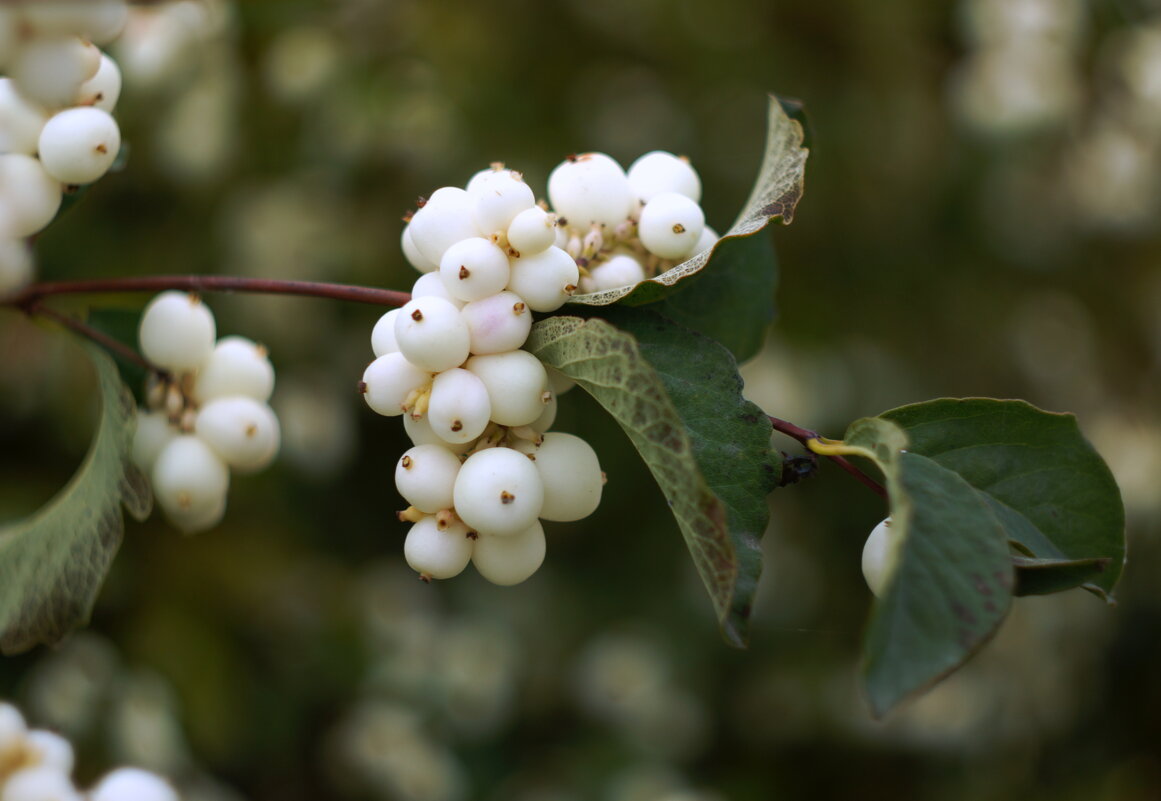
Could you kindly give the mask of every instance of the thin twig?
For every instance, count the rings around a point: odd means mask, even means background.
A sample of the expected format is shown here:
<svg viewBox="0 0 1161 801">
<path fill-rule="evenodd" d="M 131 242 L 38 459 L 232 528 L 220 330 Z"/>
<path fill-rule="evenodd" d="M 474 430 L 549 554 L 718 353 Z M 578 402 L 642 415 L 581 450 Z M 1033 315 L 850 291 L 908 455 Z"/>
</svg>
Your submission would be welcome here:
<svg viewBox="0 0 1161 801">
<path fill-rule="evenodd" d="M 83 321 L 37 303 L 33 303 L 21 307 L 31 316 L 41 316 L 49 318 L 96 343 L 117 356 L 160 376 L 166 376 L 168 372 L 149 361 L 135 350 Z"/>
<path fill-rule="evenodd" d="M 827 458 L 858 480 L 882 498 L 887 499 L 888 494 L 885 488 L 845 458 L 837 455 L 828 455 Z M 819 439 L 820 435 L 816 432 L 808 430 L 789 422 L 773 416 L 768 416 L 774 429 L 798 441 L 804 445 L 811 439 Z"/>
<path fill-rule="evenodd" d="M 56 295 L 137 292 L 158 292 L 168 290 L 180 290 L 192 292 L 239 292 L 306 296 L 387 306 L 400 307 L 410 300 L 410 293 L 371 287 L 322 282 L 253 278 L 230 276 L 180 275 L 135 277 L 33 283 L 0 304 L 27 309 L 44 297 Z"/>
</svg>

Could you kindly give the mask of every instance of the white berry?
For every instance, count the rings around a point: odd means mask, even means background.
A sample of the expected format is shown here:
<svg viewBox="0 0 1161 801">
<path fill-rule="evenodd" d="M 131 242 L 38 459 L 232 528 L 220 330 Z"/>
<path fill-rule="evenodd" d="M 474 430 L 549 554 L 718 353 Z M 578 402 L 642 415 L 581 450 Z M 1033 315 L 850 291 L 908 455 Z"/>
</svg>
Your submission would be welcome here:
<svg viewBox="0 0 1161 801">
<path fill-rule="evenodd" d="M 504 289 L 509 279 L 509 263 L 507 254 L 489 240 L 479 237 L 470 237 L 456 243 L 448 248 L 441 259 L 439 270 L 441 278 L 449 294 L 465 302 L 480 300 Z"/>
<path fill-rule="evenodd" d="M 472 356 L 465 364 L 466 369 L 482 380 L 491 403 L 491 419 L 500 425 L 513 426 L 529 425 L 540 416 L 551 396 L 547 389 L 547 376 L 543 365 L 535 356 L 525 351 L 517 350 L 503 353 Z"/>
<path fill-rule="evenodd" d="M 88 184 L 103 176 L 111 166 L 119 151 L 121 143 L 120 132 L 116 122 L 109 113 L 99 108 L 86 106 L 67 109 L 53 116 L 45 124 L 39 137 L 39 156 L 46 171 L 57 180 L 66 184 Z"/>
<path fill-rule="evenodd" d="M 102 778 L 90 793 L 88 801 L 179 801 L 179 796 L 169 783 L 157 775 L 141 769 L 125 767 L 116 769 Z"/>
<path fill-rule="evenodd" d="M 642 209 L 638 226 L 639 236 L 643 245 L 652 253 L 666 259 L 678 259 L 690 254 L 700 239 L 705 223 L 704 213 L 696 202 L 684 195 L 673 192 L 666 192 L 654 196 Z"/>
<path fill-rule="evenodd" d="M 465 569 L 471 558 L 474 546 L 468 527 L 456 520 L 441 529 L 434 516 L 426 516 L 414 524 L 408 532 L 404 544 L 404 556 L 409 566 L 426 579 L 445 579 L 454 577 Z"/>
<path fill-rule="evenodd" d="M 542 525 L 535 520 L 528 528 L 509 536 L 500 536 L 481 534 L 474 547 L 471 561 L 482 577 L 495 584 L 509 586 L 522 582 L 534 574 L 543 562 L 546 550 L 546 543 Z"/>
<path fill-rule="evenodd" d="M 427 514 L 433 514 L 453 506 L 453 488 L 461 463 L 457 455 L 442 445 L 429 444 L 416 446 L 406 451 L 397 462 L 394 475 L 397 490 L 410 505 Z"/>
<path fill-rule="evenodd" d="M 455 483 L 454 494 L 455 509 L 460 518 L 471 528 L 481 533 L 501 536 L 514 535 L 525 530 L 535 522 L 540 513 L 543 502 L 543 484 L 534 465 L 524 454 L 510 448 L 496 447 L 476 452 L 469 456 L 460 469 Z"/>
<path fill-rule="evenodd" d="M 209 358 L 215 347 L 216 326 L 213 314 L 197 295 L 176 291 L 167 291 L 156 296 L 145 308 L 139 325 L 139 341 L 143 355 L 159 367 L 178 372 L 197 369 Z"/>
<path fill-rule="evenodd" d="M 544 484 L 544 503 L 539 517 L 554 521 L 575 521 L 586 517 L 596 510 L 600 501 L 604 479 L 596 454 L 586 441 L 574 435 L 561 432 L 545 433 L 540 445 L 528 450 Z"/>
<path fill-rule="evenodd" d="M 476 375 L 463 368 L 453 368 L 440 373 L 434 378 L 426 416 L 435 434 L 448 443 L 465 443 L 476 439 L 482 434 L 492 416 L 492 406 L 489 392 L 483 380 Z"/>
<path fill-rule="evenodd" d="M 431 374 L 413 365 L 400 352 L 391 352 L 377 358 L 365 369 L 362 379 L 363 396 L 367 404 L 376 412 L 385 416 L 397 416 L 404 412 L 413 393 L 418 393 L 431 379 Z"/>
<path fill-rule="evenodd" d="M 402 307 L 394 323 L 395 342 L 400 352 L 415 366 L 432 373 L 450 369 L 463 363 L 469 354 L 470 340 L 468 328 L 456 306 L 450 302 L 438 297 L 429 297 L 414 298 Z"/>
<path fill-rule="evenodd" d="M 556 215 L 545 211 L 536 205 L 517 214 L 508 226 L 507 237 L 510 247 L 521 256 L 531 256 L 544 251 L 556 243 L 557 233 L 557 220 Z"/>
<path fill-rule="evenodd" d="M 266 349 L 249 339 L 239 336 L 229 336 L 218 340 L 209 356 L 202 364 L 197 374 L 193 389 L 194 398 L 202 403 L 221 397 L 241 395 L 263 402 L 269 400 L 275 383 L 274 369 L 269 360 Z"/>
<path fill-rule="evenodd" d="M 585 232 L 592 223 L 612 228 L 629 217 L 635 199 L 628 179 L 620 165 L 609 156 L 599 153 L 586 153 L 567 160 L 556 167 L 549 176 L 548 187 L 549 201 L 554 211 L 566 219 L 571 227 Z"/>
<path fill-rule="evenodd" d="M 552 246 L 541 252 L 511 260 L 508 288 L 523 298 L 532 310 L 540 312 L 554 311 L 564 304 L 576 289 L 579 283 L 579 270 L 573 258 L 565 250 Z"/>
<path fill-rule="evenodd" d="M 192 532 L 216 523 L 224 511 L 226 495 L 229 484 L 229 472 L 225 462 L 199 437 L 189 433 L 173 438 L 158 454 L 152 473 L 152 482 L 155 496 L 171 521 L 181 529 Z"/>
<path fill-rule="evenodd" d="M 686 196 L 695 202 L 701 201 L 701 184 L 697 173 L 686 159 L 664 151 L 653 151 L 638 158 L 628 169 L 627 176 L 637 198 L 647 204 L 657 194 L 665 192 L 675 192 Z"/>
<path fill-rule="evenodd" d="M 251 397 L 238 395 L 217 398 L 202 406 L 196 417 L 194 430 L 228 465 L 238 470 L 249 472 L 259 470 L 267 466 L 277 454 L 280 442 L 280 429 L 277 417 L 268 405 Z"/>
<path fill-rule="evenodd" d="M 476 354 L 500 353 L 517 349 L 523 344 L 529 335 L 532 323 L 531 310 L 520 296 L 510 291 L 502 291 L 488 297 L 466 304 L 460 312 L 469 331 L 471 353 Z"/>
<path fill-rule="evenodd" d="M 891 519 L 887 518 L 876 526 L 869 535 L 863 548 L 861 561 L 863 574 L 869 588 L 874 595 L 881 597 L 887 588 L 893 568 L 893 539 L 891 529 Z"/>
</svg>

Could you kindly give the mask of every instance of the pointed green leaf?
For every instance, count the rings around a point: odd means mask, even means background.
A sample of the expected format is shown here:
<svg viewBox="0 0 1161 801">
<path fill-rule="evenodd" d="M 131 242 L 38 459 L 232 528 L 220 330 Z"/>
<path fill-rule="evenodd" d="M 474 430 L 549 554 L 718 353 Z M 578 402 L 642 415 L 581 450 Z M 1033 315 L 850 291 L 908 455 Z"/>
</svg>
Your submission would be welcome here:
<svg viewBox="0 0 1161 801">
<path fill-rule="evenodd" d="M 884 595 L 875 603 L 864 644 L 864 673 L 867 693 L 874 714 L 882 716 L 909 695 L 922 690 L 958 667 L 990 637 L 1010 607 L 1015 577 L 1004 531 L 988 503 L 960 476 L 908 448 L 905 432 L 889 421 L 873 418 L 853 422 L 843 442 L 873 459 L 885 475 L 890 501 L 892 549 L 890 578 Z"/>
<path fill-rule="evenodd" d="M 39 643 L 51 644 L 88 620 L 97 594 L 123 535 L 122 505 L 139 520 L 150 512 L 151 494 L 146 480 L 129 460 L 135 423 L 135 404 L 110 357 L 93 345 L 85 346 L 96 371 L 101 408 L 95 435 L 85 460 L 67 485 L 34 516 L 0 528 L 0 651 L 9 654 L 26 650 Z"/>
<path fill-rule="evenodd" d="M 737 647 L 745 644 L 747 622 L 762 562 L 758 542 L 768 519 L 766 496 L 777 483 L 780 464 L 770 458 L 768 418 L 757 407 L 743 400 L 735 362 L 722 347 L 659 316 L 639 310 L 617 309 L 612 317 L 621 330 L 605 320 L 556 315 L 536 324 L 526 347 L 539 358 L 572 378 L 601 404 L 625 430 L 657 481 L 670 506 L 717 613 L 725 638 Z"/>
<path fill-rule="evenodd" d="M 635 285 L 594 293 L 572 296 L 571 303 L 601 306 L 621 301 L 631 305 L 638 305 L 657 301 L 671 292 L 674 287 L 709 267 L 717 269 L 719 259 L 728 270 L 728 262 L 741 259 L 738 239 L 753 236 L 774 219 L 789 225 L 803 191 L 805 164 L 809 152 L 803 145 L 804 133 L 802 125 L 787 114 L 776 97 L 769 98 L 766 149 L 761 167 L 750 197 L 732 226 L 712 249 L 703 252 L 653 278 Z"/>
<path fill-rule="evenodd" d="M 1101 595 L 1110 594 L 1122 571 L 1124 559 L 1124 512 L 1119 490 L 1106 464 L 1081 434 L 1073 415 L 1048 413 L 1021 401 L 976 398 L 936 400 L 902 407 L 880 415 L 906 430 L 913 451 L 962 476 L 985 499 L 1004 527 L 1007 537 L 1026 553 L 1038 558 L 1064 561 L 1094 559 L 1108 560 L 1106 569 L 1085 581 Z"/>
</svg>

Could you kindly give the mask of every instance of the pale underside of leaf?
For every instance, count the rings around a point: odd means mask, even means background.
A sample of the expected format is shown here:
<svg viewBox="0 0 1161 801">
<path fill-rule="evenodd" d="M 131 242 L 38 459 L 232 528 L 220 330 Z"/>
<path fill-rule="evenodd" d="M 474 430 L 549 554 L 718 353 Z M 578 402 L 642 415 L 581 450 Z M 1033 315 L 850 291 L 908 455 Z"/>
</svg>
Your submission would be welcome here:
<svg viewBox="0 0 1161 801">
<path fill-rule="evenodd" d="M 146 479 L 129 460 L 135 424 L 135 400 L 121 381 L 115 364 L 104 352 L 92 345 L 85 345 L 97 373 L 100 410 L 95 436 L 83 463 L 65 487 L 37 513 L 28 518 L 0 528 L 0 651 L 6 654 L 20 652 L 41 643 L 51 644 L 88 620 L 98 592 L 124 533 L 122 505 L 138 520 L 149 515 L 152 497 Z"/>
<path fill-rule="evenodd" d="M 719 619 L 724 621 L 730 611 L 739 569 L 728 529 L 726 508 L 705 483 L 694 460 L 692 443 L 657 374 L 639 354 L 635 340 L 603 320 L 556 316 L 537 322 L 525 347 L 546 363 L 562 371 L 593 396 L 622 427 L 651 470 L 675 516 L 699 574 L 708 591 Z"/>
<path fill-rule="evenodd" d="M 623 299 L 634 305 L 652 302 L 664 296 L 668 288 L 698 273 L 709 264 L 721 243 L 727 239 L 753 235 L 775 220 L 790 225 L 797 204 L 803 192 L 805 165 L 809 152 L 803 145 L 805 135 L 801 124 L 788 116 L 774 96 L 769 99 L 766 148 L 759 174 L 749 198 L 734 223 L 713 247 L 696 255 L 661 274 L 638 284 L 592 293 L 573 296 L 569 302 L 588 305 L 608 305 Z"/>
</svg>

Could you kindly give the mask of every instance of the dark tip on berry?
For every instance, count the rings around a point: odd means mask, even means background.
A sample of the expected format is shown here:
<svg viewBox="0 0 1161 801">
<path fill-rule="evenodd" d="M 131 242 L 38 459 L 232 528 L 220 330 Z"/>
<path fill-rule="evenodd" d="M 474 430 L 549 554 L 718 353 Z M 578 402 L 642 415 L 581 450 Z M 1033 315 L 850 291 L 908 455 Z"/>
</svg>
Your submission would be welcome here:
<svg viewBox="0 0 1161 801">
<path fill-rule="evenodd" d="M 416 204 L 417 208 L 422 208 L 427 204 L 427 199 L 420 195 L 417 199 Z"/>
<path fill-rule="evenodd" d="M 401 464 L 404 469 L 409 469 L 413 466 L 413 461 L 410 456 L 404 455 L 401 460 Z"/>
<path fill-rule="evenodd" d="M 502 504 L 511 504 L 515 499 L 514 495 L 506 491 L 502 491 L 500 495 L 500 500 Z"/>
<path fill-rule="evenodd" d="M 579 156 L 575 153 L 571 153 L 566 156 L 566 160 L 571 163 L 575 163 L 579 160 Z"/>
<path fill-rule="evenodd" d="M 420 309 L 414 309 L 410 316 L 414 321 L 419 322 L 423 320 L 423 315 Z"/>
<path fill-rule="evenodd" d="M 513 310 L 516 315 L 519 315 L 524 313 L 526 309 L 526 304 L 522 301 L 513 304 Z"/>
<path fill-rule="evenodd" d="M 521 257 L 521 253 L 509 245 L 508 253 L 509 257 L 517 259 Z"/>
<path fill-rule="evenodd" d="M 557 227 L 567 227 L 568 223 L 567 218 L 563 217 L 558 217 L 556 221 Z"/>
<path fill-rule="evenodd" d="M 415 210 L 407 210 L 401 218 L 401 219 L 405 224 L 409 224 L 412 220 L 414 216 Z"/>
<path fill-rule="evenodd" d="M 432 581 L 432 577 L 429 575 L 421 572 L 418 576 L 419 580 L 429 585 Z"/>
<path fill-rule="evenodd" d="M 479 536 L 478 532 L 470 530 L 465 534 L 466 538 L 473 540 L 478 540 Z"/>
<path fill-rule="evenodd" d="M 96 146 L 95 149 L 98 153 L 104 154 L 108 152 L 108 148 L 105 144 L 101 143 Z"/>
<path fill-rule="evenodd" d="M 681 234 L 685 232 L 685 227 L 680 223 L 675 223 L 672 229 L 674 234 Z"/>
<path fill-rule="evenodd" d="M 577 286 L 573 284 L 567 284 L 564 288 L 565 292 L 570 295 L 574 293 L 577 288 Z"/>
<path fill-rule="evenodd" d="M 367 390 L 367 385 L 365 381 L 361 380 L 357 382 L 357 391 L 361 394 L 365 394 Z"/>
<path fill-rule="evenodd" d="M 462 264 L 457 277 L 461 280 L 467 279 L 470 275 L 470 271 L 464 266 Z"/>
<path fill-rule="evenodd" d="M 450 426 L 450 430 L 454 432 L 458 432 L 462 430 L 463 426 L 462 421 L 458 420 L 454 420 Z"/>
</svg>

